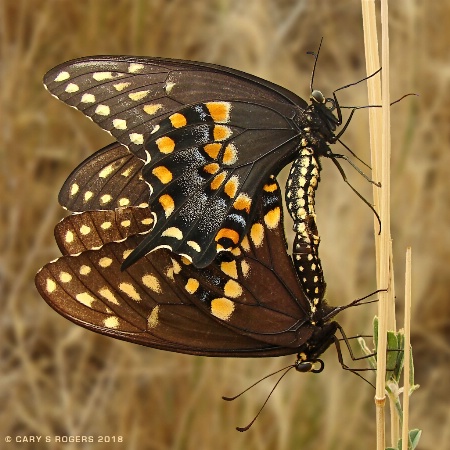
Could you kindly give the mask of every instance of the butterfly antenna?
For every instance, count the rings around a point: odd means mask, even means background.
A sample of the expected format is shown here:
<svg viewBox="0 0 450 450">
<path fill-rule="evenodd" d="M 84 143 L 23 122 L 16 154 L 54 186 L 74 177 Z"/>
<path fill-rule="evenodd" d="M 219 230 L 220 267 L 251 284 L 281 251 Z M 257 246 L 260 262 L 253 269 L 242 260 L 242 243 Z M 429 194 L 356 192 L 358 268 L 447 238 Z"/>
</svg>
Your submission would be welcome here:
<svg viewBox="0 0 450 450">
<path fill-rule="evenodd" d="M 381 105 L 373 105 L 353 106 L 340 106 L 341 109 L 350 109 L 354 110 L 370 108 L 381 108 Z M 404 95 L 398 99 L 390 103 L 390 106 L 392 106 L 397 103 L 398 103 L 405 98 L 409 96 L 419 96 L 418 94 L 414 93 L 409 93 Z"/>
<path fill-rule="evenodd" d="M 320 41 L 319 47 L 317 51 L 317 54 L 316 52 L 308 51 L 307 54 L 313 55 L 315 58 L 313 69 L 311 77 L 310 86 L 310 91 L 312 94 L 313 90 L 313 85 L 316 67 L 320 51 L 323 39 L 323 36 Z"/>
<path fill-rule="evenodd" d="M 267 375 L 256 382 L 250 386 L 240 393 L 233 397 L 222 396 L 222 399 L 226 401 L 232 401 L 236 399 L 264 380 L 278 373 L 289 369 L 295 367 L 294 365 L 289 365 L 272 373 Z"/>
<path fill-rule="evenodd" d="M 236 430 L 241 432 L 245 432 L 246 431 L 251 427 L 258 417 L 267 403 L 272 394 L 278 385 L 284 377 L 291 369 L 295 367 L 295 365 L 290 365 L 285 368 L 280 370 L 276 372 L 274 372 L 274 374 L 279 372 L 283 370 L 285 370 L 285 371 L 279 378 L 271 390 L 269 394 L 258 412 L 251 422 L 246 426 L 244 427 L 236 427 Z"/>
</svg>

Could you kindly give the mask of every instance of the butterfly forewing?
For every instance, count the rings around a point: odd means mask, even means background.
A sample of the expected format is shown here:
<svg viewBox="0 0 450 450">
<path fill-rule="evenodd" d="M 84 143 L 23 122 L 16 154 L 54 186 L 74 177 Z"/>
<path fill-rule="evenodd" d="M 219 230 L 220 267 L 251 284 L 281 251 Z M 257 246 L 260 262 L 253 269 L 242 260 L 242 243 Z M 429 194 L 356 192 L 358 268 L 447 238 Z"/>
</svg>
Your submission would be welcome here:
<svg viewBox="0 0 450 450">
<path fill-rule="evenodd" d="M 300 140 L 294 119 L 300 109 L 308 105 L 294 94 L 274 84 L 241 72 L 218 66 L 174 60 L 151 58 L 107 57 L 91 57 L 67 62 L 49 71 L 44 79 L 45 85 L 54 96 L 80 110 L 112 135 L 146 163 L 144 175 L 152 193 L 151 206 L 157 216 L 156 230 L 126 262 L 125 267 L 136 261 L 147 252 L 160 246 L 166 246 L 181 254 L 188 256 L 197 267 L 206 267 L 219 251 L 236 246 L 248 231 L 258 195 L 269 174 L 275 173 L 294 156 Z M 194 168 L 184 167 L 185 175 L 180 176 L 180 161 L 187 150 L 195 153 Z M 237 209 L 235 203 L 240 195 L 252 200 L 241 210 Z M 190 217 L 179 220 L 175 211 Z M 193 207 L 192 199 L 195 195 L 199 200 Z"/>
</svg>

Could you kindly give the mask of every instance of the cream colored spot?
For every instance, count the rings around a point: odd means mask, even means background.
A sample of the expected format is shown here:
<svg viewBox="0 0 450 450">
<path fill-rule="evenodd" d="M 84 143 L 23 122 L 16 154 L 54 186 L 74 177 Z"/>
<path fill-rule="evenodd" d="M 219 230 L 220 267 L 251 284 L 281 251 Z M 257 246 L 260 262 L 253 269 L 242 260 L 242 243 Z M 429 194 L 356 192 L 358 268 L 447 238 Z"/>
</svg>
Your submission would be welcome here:
<svg viewBox="0 0 450 450">
<path fill-rule="evenodd" d="M 178 240 L 181 240 L 183 237 L 182 231 L 178 228 L 176 227 L 168 227 L 161 235 L 161 236 L 166 237 L 170 237 L 174 238 Z"/>
<path fill-rule="evenodd" d="M 46 283 L 46 289 L 48 293 L 51 293 L 55 291 L 57 286 L 53 279 L 47 278 Z"/>
<path fill-rule="evenodd" d="M 119 289 L 127 295 L 132 299 L 136 301 L 140 301 L 141 299 L 140 295 L 136 290 L 134 286 L 131 283 L 123 282 L 119 284 Z"/>
<path fill-rule="evenodd" d="M 110 107 L 107 105 L 100 104 L 96 107 L 95 112 L 98 115 L 104 116 L 108 116 L 110 113 Z"/>
<path fill-rule="evenodd" d="M 101 170 L 98 175 L 101 178 L 106 178 L 114 172 L 114 167 L 112 163 Z"/>
<path fill-rule="evenodd" d="M 246 260 L 242 260 L 241 265 L 242 272 L 244 277 L 247 277 L 249 273 L 250 269 L 250 267 Z"/>
<path fill-rule="evenodd" d="M 107 257 L 103 257 L 99 260 L 98 264 L 103 268 L 106 268 L 110 266 L 112 264 L 113 260 L 111 258 Z"/>
<path fill-rule="evenodd" d="M 69 229 L 66 233 L 65 237 L 65 241 L 68 243 L 72 243 L 74 240 L 74 235 L 72 231 L 70 230 Z"/>
<path fill-rule="evenodd" d="M 91 268 L 90 267 L 86 265 L 82 265 L 79 270 L 79 273 L 84 276 L 89 274 L 91 272 Z"/>
<path fill-rule="evenodd" d="M 90 233 L 91 232 L 91 228 L 90 227 L 86 225 L 82 225 L 80 228 L 80 232 L 82 235 L 86 235 Z"/>
<path fill-rule="evenodd" d="M 142 281 L 144 285 L 153 291 L 157 293 L 161 293 L 162 291 L 160 284 L 157 278 L 151 274 L 147 274 L 142 277 Z"/>
<path fill-rule="evenodd" d="M 278 226 L 279 222 L 280 222 L 281 212 L 279 207 L 275 207 L 275 208 L 269 211 L 264 217 L 264 221 L 268 228 L 272 229 Z"/>
<path fill-rule="evenodd" d="M 95 103 L 96 99 L 94 95 L 89 93 L 86 93 L 82 95 L 80 102 L 83 103 Z"/>
<path fill-rule="evenodd" d="M 250 236 L 253 242 L 256 247 L 260 247 L 263 241 L 264 237 L 264 230 L 262 225 L 258 223 L 255 223 L 252 227 L 250 232 Z"/>
<path fill-rule="evenodd" d="M 181 271 L 181 267 L 180 265 L 176 260 L 172 259 L 173 267 L 173 271 L 175 274 L 179 274 Z"/>
<path fill-rule="evenodd" d="M 245 236 L 241 242 L 241 246 L 244 250 L 245 251 L 250 251 L 250 246 L 247 235 Z"/>
<path fill-rule="evenodd" d="M 119 321 L 118 317 L 114 316 L 107 317 L 109 318 L 104 319 L 103 323 L 105 327 L 115 329 L 119 327 Z"/>
<path fill-rule="evenodd" d="M 124 197 L 125 198 L 120 198 L 119 201 L 119 205 L 122 207 L 129 205 L 130 201 L 129 199 Z"/>
<path fill-rule="evenodd" d="M 134 92 L 129 94 L 128 95 L 128 96 L 131 100 L 136 101 L 142 100 L 144 98 L 149 94 L 149 90 L 147 90 L 145 91 Z"/>
<path fill-rule="evenodd" d="M 194 294 L 197 290 L 199 286 L 199 281 L 193 278 L 189 278 L 185 286 L 186 291 L 190 293 L 190 294 Z"/>
<path fill-rule="evenodd" d="M 78 193 L 79 189 L 79 185 L 77 183 L 73 183 L 70 190 L 70 196 L 72 197 Z"/>
<path fill-rule="evenodd" d="M 165 84 L 165 88 L 166 94 L 170 94 L 172 90 L 175 85 L 176 84 L 172 82 L 168 82 Z"/>
<path fill-rule="evenodd" d="M 130 141 L 137 145 L 139 145 L 143 144 L 144 140 L 144 138 L 143 134 L 136 133 L 132 133 L 128 136 L 130 137 Z M 122 174 L 123 176 L 123 173 Z"/>
<path fill-rule="evenodd" d="M 146 114 L 150 115 L 154 115 L 157 111 L 163 107 L 163 105 L 161 104 L 151 104 L 147 105 L 144 105 L 143 109 Z"/>
<path fill-rule="evenodd" d="M 242 288 L 240 284 L 233 280 L 229 280 L 225 285 L 224 288 L 224 292 L 225 296 L 233 298 L 236 298 L 242 295 Z"/>
<path fill-rule="evenodd" d="M 146 218 L 142 220 L 141 219 L 141 223 L 144 225 L 151 225 L 153 223 L 153 219 L 151 218 Z"/>
<path fill-rule="evenodd" d="M 120 225 L 125 228 L 130 227 L 131 223 L 131 221 L 129 220 L 123 220 Z"/>
<path fill-rule="evenodd" d="M 120 83 L 114 84 L 114 88 L 119 92 L 123 90 L 132 84 L 129 82 L 122 82 Z"/>
<path fill-rule="evenodd" d="M 231 277 L 237 279 L 238 277 L 236 261 L 234 259 L 233 261 L 227 262 L 226 261 L 221 263 L 220 267 L 222 271 L 222 272 Z"/>
<path fill-rule="evenodd" d="M 94 195 L 93 192 L 89 191 L 86 191 L 84 195 L 84 201 L 86 202 L 90 200 L 93 196 Z"/>
<path fill-rule="evenodd" d="M 107 222 L 103 222 L 100 227 L 104 230 L 105 230 L 109 229 L 112 225 L 112 223 L 108 221 Z"/>
<path fill-rule="evenodd" d="M 102 81 L 110 79 L 113 79 L 113 75 L 112 72 L 97 72 L 93 74 L 93 79 L 97 81 Z"/>
<path fill-rule="evenodd" d="M 147 320 L 149 330 L 150 329 L 156 327 L 158 323 L 159 319 L 159 305 L 156 305 L 152 310 L 148 318 L 148 322 Z"/>
<path fill-rule="evenodd" d="M 119 130 L 125 130 L 127 127 L 126 120 L 122 119 L 114 119 L 113 122 L 113 127 Z"/>
<path fill-rule="evenodd" d="M 100 201 L 102 204 L 106 204 L 110 202 L 112 200 L 112 196 L 108 194 L 105 194 L 101 196 Z"/>
<path fill-rule="evenodd" d="M 64 81 L 70 78 L 70 74 L 66 71 L 63 71 L 58 74 L 58 75 L 54 80 L 55 82 L 59 82 Z"/>
<path fill-rule="evenodd" d="M 78 91 L 79 90 L 79 86 L 73 83 L 70 83 L 66 86 L 65 91 L 68 93 L 74 93 Z"/>
<path fill-rule="evenodd" d="M 138 72 L 143 69 L 144 69 L 145 66 L 143 64 L 137 63 L 130 63 L 129 67 L 128 68 L 128 72 L 130 73 L 134 73 Z"/>
<path fill-rule="evenodd" d="M 125 177 L 129 177 L 129 176 L 132 172 L 134 168 L 135 167 L 129 167 L 120 174 Z M 132 141 L 131 137 L 133 134 L 137 134 L 136 133 L 132 133 L 131 135 L 130 133 L 130 138 Z"/>
<path fill-rule="evenodd" d="M 222 320 L 229 320 L 235 308 L 235 304 L 230 300 L 226 298 L 217 298 L 211 301 L 211 313 L 216 317 Z"/>
<path fill-rule="evenodd" d="M 90 293 L 84 292 L 83 293 L 77 294 L 75 298 L 79 302 L 90 308 L 92 307 L 92 304 L 95 300 L 96 299 L 89 294 Z"/>
<path fill-rule="evenodd" d="M 122 256 L 124 260 L 131 254 L 133 250 L 131 249 L 126 250 L 124 251 Z"/>
<path fill-rule="evenodd" d="M 201 251 L 201 247 L 200 246 L 197 242 L 190 240 L 191 241 L 187 241 L 187 245 L 188 245 L 196 251 L 199 252 Z"/>
<path fill-rule="evenodd" d="M 110 302 L 114 304 L 119 305 L 119 302 L 110 289 L 106 287 L 103 288 L 99 290 L 99 294 L 109 301 Z"/>
</svg>

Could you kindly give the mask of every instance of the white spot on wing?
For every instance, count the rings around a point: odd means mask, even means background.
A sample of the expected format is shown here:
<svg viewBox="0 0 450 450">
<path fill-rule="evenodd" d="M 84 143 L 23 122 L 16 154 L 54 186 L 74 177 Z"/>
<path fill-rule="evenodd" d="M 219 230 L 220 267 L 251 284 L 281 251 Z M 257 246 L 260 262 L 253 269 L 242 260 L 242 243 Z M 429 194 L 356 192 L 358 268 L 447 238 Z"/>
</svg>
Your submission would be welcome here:
<svg viewBox="0 0 450 450">
<path fill-rule="evenodd" d="M 70 83 L 66 86 L 65 91 L 68 93 L 74 93 L 78 91 L 79 90 L 79 86 L 73 83 Z"/>
<path fill-rule="evenodd" d="M 114 119 L 113 122 L 114 129 L 115 128 L 119 130 L 125 130 L 127 127 L 126 120 L 122 119 Z"/>
<path fill-rule="evenodd" d="M 70 74 L 66 71 L 63 71 L 58 74 L 58 75 L 54 80 L 55 82 L 59 82 L 64 81 L 70 78 Z"/>
</svg>

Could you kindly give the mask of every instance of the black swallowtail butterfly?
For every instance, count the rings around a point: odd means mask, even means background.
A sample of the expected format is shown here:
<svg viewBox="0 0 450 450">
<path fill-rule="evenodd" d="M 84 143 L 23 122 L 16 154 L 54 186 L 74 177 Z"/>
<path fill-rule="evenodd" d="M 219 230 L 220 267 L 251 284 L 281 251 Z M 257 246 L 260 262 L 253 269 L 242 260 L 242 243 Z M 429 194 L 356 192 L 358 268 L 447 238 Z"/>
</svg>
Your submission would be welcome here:
<svg viewBox="0 0 450 450">
<path fill-rule="evenodd" d="M 198 269 L 188 260 L 165 249 L 159 249 L 144 256 L 142 260 L 122 271 L 120 266 L 126 258 L 152 230 L 154 220 L 147 205 L 123 207 L 122 198 L 128 198 L 133 206 L 140 203 L 146 186 L 138 175 L 143 163 L 117 142 L 101 150 L 82 163 L 69 177 L 60 194 L 60 200 L 67 209 L 78 210 L 75 195 L 66 197 L 68 187 L 78 190 L 79 198 L 90 197 L 94 208 L 104 195 L 111 195 L 110 209 L 86 211 L 66 217 L 55 227 L 55 237 L 63 256 L 45 266 L 36 276 L 36 285 L 41 295 L 55 310 L 75 323 L 102 334 L 156 348 L 184 353 L 215 356 L 253 357 L 274 356 L 299 353 L 301 371 L 311 370 L 319 355 L 334 342 L 338 324 L 329 320 L 343 308 L 330 308 L 322 300 L 314 302 L 309 300 L 287 253 L 283 225 L 280 190 L 274 176 L 264 185 L 248 235 L 230 252 L 220 253 L 209 267 Z M 321 273 L 320 260 L 317 267 L 311 268 L 311 259 L 305 258 L 304 281 L 314 284 L 312 272 Z M 110 177 L 100 176 L 107 171 Z"/>
<path fill-rule="evenodd" d="M 138 58 L 122 56 L 98 56 L 78 59 L 64 63 L 50 70 L 44 77 L 45 86 L 55 97 L 78 109 L 111 134 L 143 162 L 142 175 L 150 190 L 149 202 L 155 225 L 153 231 L 145 237 L 121 265 L 126 268 L 154 249 L 164 247 L 186 257 L 197 267 L 207 267 L 219 252 L 235 248 L 249 232 L 263 188 L 269 176 L 275 174 L 290 161 L 296 159 L 291 174 L 298 176 L 288 193 L 288 206 L 295 219 L 297 235 L 316 236 L 314 216 L 308 213 L 308 207 L 319 178 L 319 156 L 335 158 L 328 145 L 340 137 L 333 132 L 343 121 L 335 93 L 333 99 L 325 98 L 320 91 L 312 90 L 310 105 L 293 93 L 272 83 L 239 71 L 211 64 L 158 58 Z M 111 208 L 112 194 L 95 197 L 89 189 L 80 197 L 78 183 L 67 181 L 60 198 L 78 211 Z M 128 206 L 138 195 L 143 201 L 144 192 L 131 192 L 125 188 L 117 206 Z M 100 181 L 107 183 L 110 172 L 106 166 Z M 304 238 L 299 236 L 296 247 L 300 252 Z M 305 177 L 309 177 L 309 185 L 304 189 Z"/>
</svg>

